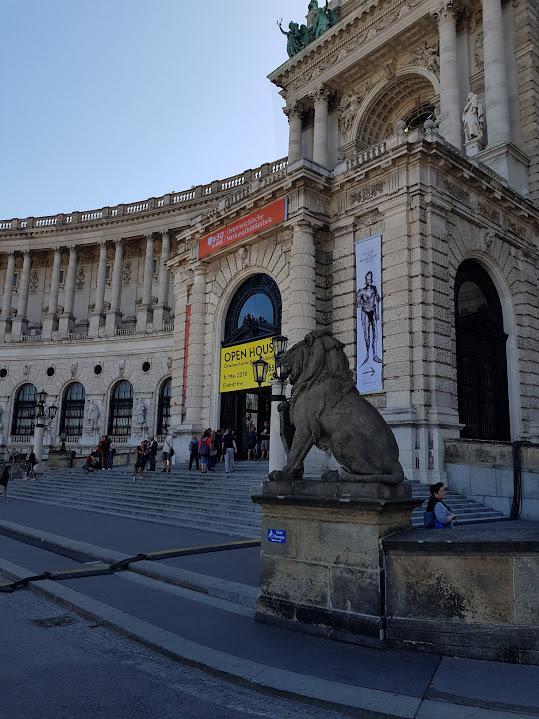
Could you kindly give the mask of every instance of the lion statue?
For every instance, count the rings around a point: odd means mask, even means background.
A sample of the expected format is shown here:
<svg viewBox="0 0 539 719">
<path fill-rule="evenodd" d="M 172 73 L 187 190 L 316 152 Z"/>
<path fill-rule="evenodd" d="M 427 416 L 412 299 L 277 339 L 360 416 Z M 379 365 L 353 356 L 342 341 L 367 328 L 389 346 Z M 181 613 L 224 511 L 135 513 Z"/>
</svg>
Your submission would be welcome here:
<svg viewBox="0 0 539 719">
<path fill-rule="evenodd" d="M 304 460 L 313 445 L 324 451 L 329 449 L 340 466 L 338 472 L 326 473 L 322 479 L 336 479 L 342 481 L 380 482 L 394 486 L 404 480 L 397 443 L 391 430 L 378 411 L 358 393 L 342 344 L 326 331 L 316 331 L 309 334 L 285 353 L 283 360 L 283 369 L 293 387 L 288 409 L 295 430 L 284 469 L 270 472 L 269 480 L 302 480 L 304 469 Z"/>
</svg>

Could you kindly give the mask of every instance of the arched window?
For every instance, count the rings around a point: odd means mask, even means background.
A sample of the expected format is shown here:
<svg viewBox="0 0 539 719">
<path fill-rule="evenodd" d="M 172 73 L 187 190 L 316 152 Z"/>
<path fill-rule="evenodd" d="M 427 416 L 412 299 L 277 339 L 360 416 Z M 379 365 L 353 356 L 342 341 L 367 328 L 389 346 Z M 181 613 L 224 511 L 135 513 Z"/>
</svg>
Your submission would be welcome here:
<svg viewBox="0 0 539 719">
<path fill-rule="evenodd" d="M 62 401 L 62 407 L 60 421 L 60 434 L 64 434 L 68 437 L 81 437 L 83 426 L 85 399 L 85 390 L 81 383 L 76 382 L 70 384 L 64 391 Z"/>
<path fill-rule="evenodd" d="M 280 331 L 281 317 L 281 297 L 278 287 L 272 278 L 264 274 L 257 274 L 246 280 L 237 291 L 232 300 L 227 313 L 225 323 L 225 336 L 224 345 L 233 345 L 251 340 L 273 336 Z"/>
<path fill-rule="evenodd" d="M 126 380 L 122 380 L 114 386 L 111 395 L 108 429 L 108 434 L 114 436 L 129 436 L 131 432 L 133 401 L 133 389 L 131 383 Z"/>
<path fill-rule="evenodd" d="M 158 412 L 156 434 L 159 435 L 164 435 L 170 426 L 171 414 L 171 379 L 169 378 L 162 383 L 159 394 L 158 407 Z"/>
<path fill-rule="evenodd" d="M 502 308 L 497 291 L 490 277 L 480 264 L 472 260 L 467 260 L 459 267 L 455 288 L 457 364 L 458 400 L 460 422 L 465 425 L 461 433 L 462 438 L 509 441 L 510 435 L 506 347 L 507 336 L 504 331 Z"/>
<path fill-rule="evenodd" d="M 24 384 L 18 391 L 15 400 L 13 415 L 12 432 L 12 436 L 31 436 L 34 431 L 37 402 L 37 394 L 36 387 L 32 384 Z"/>
</svg>

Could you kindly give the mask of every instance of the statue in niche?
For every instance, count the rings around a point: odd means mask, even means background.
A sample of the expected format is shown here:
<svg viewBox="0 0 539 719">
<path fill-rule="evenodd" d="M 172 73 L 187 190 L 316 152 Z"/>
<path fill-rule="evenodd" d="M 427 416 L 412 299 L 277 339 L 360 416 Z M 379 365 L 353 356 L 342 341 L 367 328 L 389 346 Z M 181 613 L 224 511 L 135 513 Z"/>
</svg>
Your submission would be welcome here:
<svg viewBox="0 0 539 719">
<path fill-rule="evenodd" d="M 98 429 L 98 423 L 100 415 L 100 411 L 97 404 L 93 399 L 89 399 L 87 404 L 86 413 L 86 424 L 90 434 L 96 434 Z"/>
<path fill-rule="evenodd" d="M 340 104 L 338 108 L 340 116 L 340 120 L 341 130 L 344 137 L 347 137 L 352 127 L 352 125 L 359 109 L 361 102 L 361 98 L 353 92 L 347 91 L 343 96 Z"/>
<path fill-rule="evenodd" d="M 248 247 L 244 246 L 238 250 L 239 268 L 241 270 L 246 270 L 249 266 L 249 251 Z"/>
<path fill-rule="evenodd" d="M 462 118 L 464 129 L 466 142 L 483 142 L 485 121 L 483 106 L 476 93 L 470 91 L 463 113 Z"/>
<path fill-rule="evenodd" d="M 144 401 L 142 398 L 138 398 L 135 406 L 134 415 L 135 425 L 138 427 L 144 427 L 146 423 L 146 409 Z"/>
<path fill-rule="evenodd" d="M 326 452 L 329 448 L 340 469 L 325 472 L 321 478 L 326 481 L 377 482 L 386 485 L 398 485 L 404 481 L 403 469 L 399 461 L 399 449 L 393 433 L 379 412 L 357 390 L 343 344 L 325 330 L 312 332 L 286 352 L 282 360 L 283 371 L 293 387 L 290 400 L 281 402 L 278 408 L 281 415 L 281 431 L 290 443 L 287 461 L 282 470 L 272 471 L 268 478 L 273 481 L 298 481 L 303 478 L 305 458 L 313 445 Z M 293 435 L 286 427 L 287 422 L 294 426 Z"/>
</svg>

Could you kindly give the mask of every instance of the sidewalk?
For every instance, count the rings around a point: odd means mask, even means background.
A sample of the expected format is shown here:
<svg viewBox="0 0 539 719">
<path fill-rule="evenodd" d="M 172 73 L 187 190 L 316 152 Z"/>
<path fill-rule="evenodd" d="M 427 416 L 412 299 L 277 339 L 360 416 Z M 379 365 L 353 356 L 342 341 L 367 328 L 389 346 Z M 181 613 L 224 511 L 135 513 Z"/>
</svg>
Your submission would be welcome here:
<svg viewBox="0 0 539 719">
<path fill-rule="evenodd" d="M 539 668 L 450 658 L 405 651 L 381 651 L 334 642 L 253 622 L 253 608 L 200 591 L 192 591 L 180 582 L 171 585 L 165 571 L 193 572 L 209 587 L 218 582 L 236 583 L 248 593 L 256 595 L 258 549 L 241 550 L 151 563 L 156 578 L 162 573 L 166 583 L 133 571 L 61 582 L 41 581 L 34 588 L 164 653 L 260 689 L 292 695 L 315 703 L 359 711 L 361 716 L 473 719 L 539 717 Z M 39 542 L 40 537 L 94 557 L 97 551 L 108 552 L 112 557 L 174 547 L 222 543 L 223 536 L 130 520 L 126 520 L 75 510 L 13 500 L 0 508 L 0 571 L 18 577 L 45 570 L 58 570 L 76 564 L 57 554 L 17 541 L 12 537 L 26 533 Z"/>
</svg>

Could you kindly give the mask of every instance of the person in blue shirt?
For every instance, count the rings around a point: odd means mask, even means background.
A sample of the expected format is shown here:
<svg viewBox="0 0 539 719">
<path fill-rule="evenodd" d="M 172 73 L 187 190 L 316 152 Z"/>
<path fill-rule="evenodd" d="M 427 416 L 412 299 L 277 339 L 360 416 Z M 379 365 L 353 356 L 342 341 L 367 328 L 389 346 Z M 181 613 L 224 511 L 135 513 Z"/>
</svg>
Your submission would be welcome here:
<svg viewBox="0 0 539 719">
<path fill-rule="evenodd" d="M 435 523 L 435 528 L 451 528 L 456 520 L 456 516 L 444 501 L 446 494 L 446 490 L 445 486 L 441 481 L 430 486 L 430 498 L 429 498 L 426 511 L 434 513 Z"/>
</svg>

